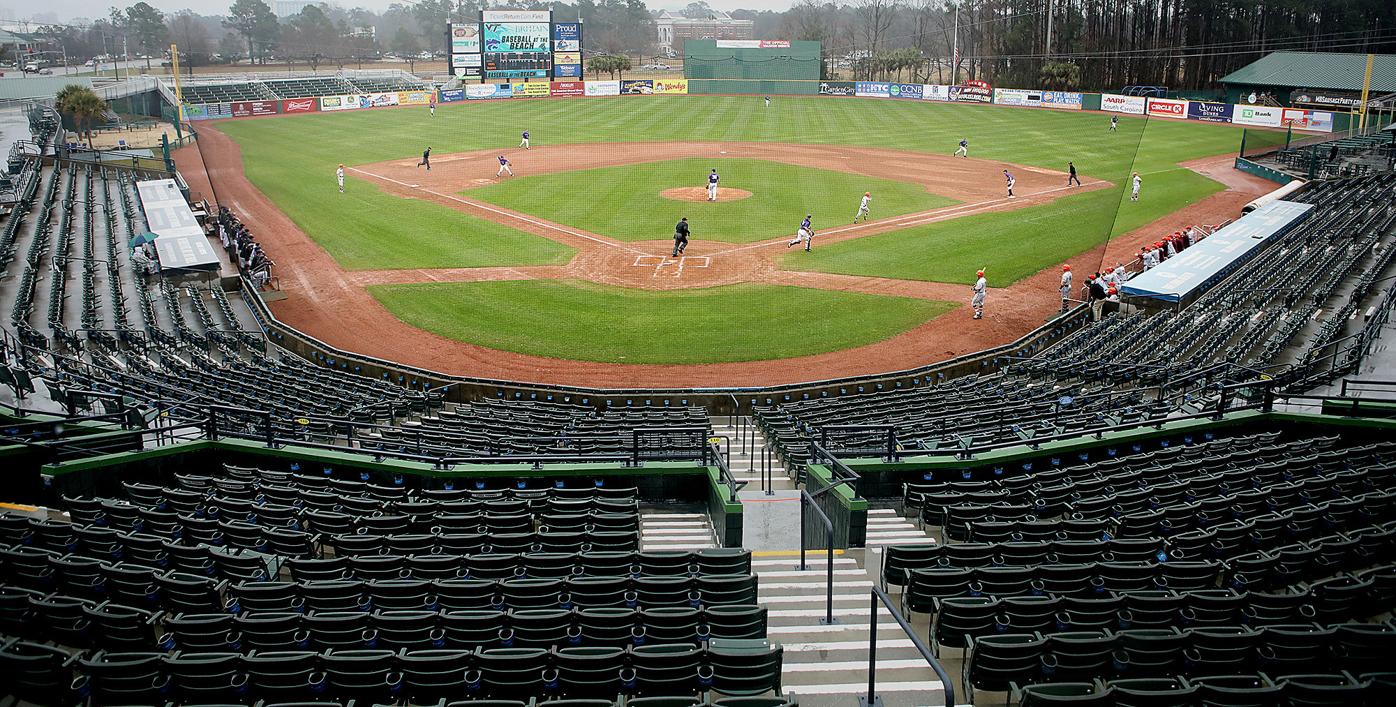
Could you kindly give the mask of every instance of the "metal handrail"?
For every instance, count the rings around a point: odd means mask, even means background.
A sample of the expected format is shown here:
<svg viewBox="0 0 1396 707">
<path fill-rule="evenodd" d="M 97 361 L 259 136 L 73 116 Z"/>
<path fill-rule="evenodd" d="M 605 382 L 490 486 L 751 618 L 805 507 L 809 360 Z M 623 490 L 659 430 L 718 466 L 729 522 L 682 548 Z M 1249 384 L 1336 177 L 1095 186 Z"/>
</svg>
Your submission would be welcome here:
<svg viewBox="0 0 1396 707">
<path fill-rule="evenodd" d="M 857 496 L 857 485 L 861 478 L 859 474 L 838 459 L 821 444 L 810 441 L 810 463 L 816 463 L 827 462 L 831 476 L 831 483 L 813 492 L 812 497 L 819 497 L 841 484 L 848 485 Z"/>
<path fill-rule="evenodd" d="M 806 508 L 813 508 L 826 529 L 826 549 L 827 553 L 826 566 L 826 617 L 820 620 L 822 624 L 831 625 L 838 623 L 833 615 L 834 549 L 834 526 L 827 514 L 819 507 L 814 498 L 807 490 L 801 488 L 800 495 L 801 514 L 800 523 L 800 560 L 799 571 L 809 570 L 806 560 Z"/>
<path fill-rule="evenodd" d="M 868 693 L 865 698 L 860 698 L 860 706 L 869 707 L 879 703 L 876 693 L 876 656 L 878 621 L 877 611 L 880 604 L 886 607 L 889 612 L 941 681 L 944 697 L 943 704 L 949 707 L 956 705 L 954 684 L 947 672 L 904 617 L 899 612 L 887 594 L 875 584 L 871 590 L 870 639 L 868 654 Z"/>
</svg>

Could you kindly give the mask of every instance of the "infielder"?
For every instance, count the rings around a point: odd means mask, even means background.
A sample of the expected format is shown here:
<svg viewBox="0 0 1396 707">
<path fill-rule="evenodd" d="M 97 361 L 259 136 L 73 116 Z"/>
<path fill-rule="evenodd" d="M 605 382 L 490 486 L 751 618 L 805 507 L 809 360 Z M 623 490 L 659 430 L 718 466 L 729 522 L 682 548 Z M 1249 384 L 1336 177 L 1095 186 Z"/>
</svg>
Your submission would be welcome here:
<svg viewBox="0 0 1396 707">
<path fill-rule="evenodd" d="M 431 147 L 429 146 L 422 152 L 422 157 L 417 166 L 420 167 L 425 166 L 428 172 L 431 168 L 429 159 L 430 157 Z"/>
<path fill-rule="evenodd" d="M 524 130 L 521 135 L 521 142 L 518 146 L 528 150 L 530 146 L 530 136 L 528 130 Z"/>
<path fill-rule="evenodd" d="M 335 173 L 339 193 L 345 193 L 345 168 L 343 164 L 339 164 Z"/>
<path fill-rule="evenodd" d="M 1077 187 L 1081 186 L 1081 183 L 1077 174 L 1077 171 L 1074 165 L 1074 162 L 1069 161 L 1068 165 L 1069 169 L 1068 186 L 1072 186 L 1073 182 Z"/>
<path fill-rule="evenodd" d="M 1016 179 L 1008 170 L 1004 169 L 1002 174 L 1005 176 L 1007 189 L 1007 198 L 1011 199 L 1016 198 L 1013 192 L 1014 187 L 1016 183 Z"/>
<path fill-rule="evenodd" d="M 671 257 L 677 257 L 683 253 L 688 243 L 689 237 L 689 226 L 686 217 L 682 217 L 676 225 L 673 238 L 674 242 L 674 246 Z"/>
<path fill-rule="evenodd" d="M 1068 310 L 1068 302 L 1070 295 L 1073 276 L 1071 270 L 1071 266 L 1065 263 L 1062 267 L 1062 271 L 1060 287 L 1061 301 L 1061 312 L 1064 313 Z"/>
<path fill-rule="evenodd" d="M 870 217 L 870 203 L 872 199 L 870 192 L 865 192 L 861 199 L 859 208 L 852 222 L 857 224 L 860 217 L 866 222 Z"/>
<path fill-rule="evenodd" d="M 803 242 L 805 251 L 809 252 L 811 249 L 813 234 L 811 223 L 812 223 L 812 215 L 807 214 L 798 229 L 794 239 L 787 244 L 787 248 Z"/>
<path fill-rule="evenodd" d="M 717 198 L 718 183 L 720 178 L 715 169 L 712 169 L 707 178 L 707 200 L 716 202 Z"/>
<path fill-rule="evenodd" d="M 1139 199 L 1142 181 L 1138 171 L 1132 173 L 1132 180 L 1131 201 L 1137 202 Z"/>
<path fill-rule="evenodd" d="M 497 158 L 500 165 L 496 175 L 497 178 L 506 173 L 510 176 L 514 176 L 511 167 L 511 163 L 505 156 L 501 155 Z"/>
<path fill-rule="evenodd" d="M 962 139 L 959 143 L 958 149 L 956 150 L 955 155 L 961 157 L 967 157 L 968 148 L 968 144 L 967 139 Z"/>
<path fill-rule="evenodd" d="M 984 269 L 977 271 L 977 280 L 972 289 L 973 293 L 971 303 L 974 312 L 973 319 L 977 320 L 982 319 L 987 286 Z"/>
</svg>

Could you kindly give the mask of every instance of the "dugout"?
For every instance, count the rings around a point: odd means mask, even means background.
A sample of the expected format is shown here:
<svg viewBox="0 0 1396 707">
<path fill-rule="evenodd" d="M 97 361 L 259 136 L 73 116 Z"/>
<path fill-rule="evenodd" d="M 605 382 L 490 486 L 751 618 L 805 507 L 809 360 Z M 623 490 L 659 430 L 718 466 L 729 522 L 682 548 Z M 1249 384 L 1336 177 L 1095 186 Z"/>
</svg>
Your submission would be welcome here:
<svg viewBox="0 0 1396 707">
<path fill-rule="evenodd" d="M 684 62 L 685 76 L 689 81 L 689 93 L 817 94 L 821 71 L 821 43 L 815 41 L 714 40 L 685 40 L 684 47 Z"/>
</svg>

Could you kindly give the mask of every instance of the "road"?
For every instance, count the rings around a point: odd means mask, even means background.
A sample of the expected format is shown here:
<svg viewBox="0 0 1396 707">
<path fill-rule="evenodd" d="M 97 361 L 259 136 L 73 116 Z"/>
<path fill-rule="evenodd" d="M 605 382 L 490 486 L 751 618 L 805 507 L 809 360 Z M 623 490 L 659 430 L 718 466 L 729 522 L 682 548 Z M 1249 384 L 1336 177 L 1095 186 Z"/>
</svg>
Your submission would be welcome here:
<svg viewBox="0 0 1396 707">
<path fill-rule="evenodd" d="M 46 67 L 52 74 L 25 74 L 18 68 L 10 68 L 0 69 L 4 78 L 9 78 L 45 76 L 84 75 L 96 77 L 112 77 L 115 68 L 124 79 L 128 70 L 135 74 L 145 69 L 146 62 L 142 59 L 116 62 L 104 62 L 97 68 L 79 65 L 66 67 L 58 66 Z M 151 59 L 150 64 L 152 73 L 161 73 L 166 70 L 161 68 L 160 63 L 163 59 Z"/>
</svg>

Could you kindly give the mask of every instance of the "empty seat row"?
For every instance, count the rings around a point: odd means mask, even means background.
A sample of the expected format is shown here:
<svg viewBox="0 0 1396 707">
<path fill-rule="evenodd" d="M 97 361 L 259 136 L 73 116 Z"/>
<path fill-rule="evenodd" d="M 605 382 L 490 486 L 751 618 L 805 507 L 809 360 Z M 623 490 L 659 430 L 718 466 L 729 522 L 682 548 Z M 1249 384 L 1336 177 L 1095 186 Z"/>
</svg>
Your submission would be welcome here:
<svg viewBox="0 0 1396 707">
<path fill-rule="evenodd" d="M 1283 707 L 1290 705 L 1302 705 L 1306 707 L 1353 707 L 1359 705 L 1387 705 L 1396 699 L 1396 673 L 1384 672 L 1354 674 L 1347 671 L 1321 672 L 1304 671 L 1296 674 L 1268 674 L 1208 675 L 1190 678 L 1149 678 L 1043 683 L 1024 687 L 1017 705 L 1021 707 L 1034 707 L 1070 705 L 1077 707 Z"/>
</svg>

